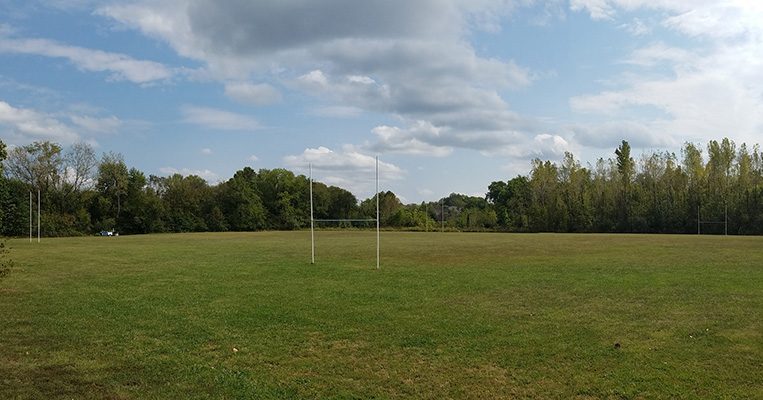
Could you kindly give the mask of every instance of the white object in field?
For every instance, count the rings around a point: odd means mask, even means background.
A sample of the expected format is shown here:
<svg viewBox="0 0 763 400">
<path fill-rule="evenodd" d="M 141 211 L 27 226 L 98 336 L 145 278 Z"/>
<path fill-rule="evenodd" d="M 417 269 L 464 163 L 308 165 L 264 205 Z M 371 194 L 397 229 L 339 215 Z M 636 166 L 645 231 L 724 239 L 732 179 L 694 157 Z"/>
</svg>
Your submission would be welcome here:
<svg viewBox="0 0 763 400">
<path fill-rule="evenodd" d="M 32 217 L 33 208 L 32 201 L 33 203 L 32 191 L 30 191 L 29 194 L 29 240 L 31 244 L 32 242 L 32 227 L 33 221 L 32 223 L 33 215 Z"/>
<path fill-rule="evenodd" d="M 376 163 L 376 219 L 314 219 L 313 194 L 313 190 L 312 163 L 309 163 L 309 185 L 310 207 L 311 250 L 311 264 L 315 264 L 315 245 L 314 226 L 315 222 L 376 222 L 376 268 L 380 269 L 380 218 L 379 195 L 379 162 L 377 155 L 375 159 Z"/>
<path fill-rule="evenodd" d="M 315 264 L 315 254 L 314 231 L 314 222 L 313 207 L 312 178 L 312 162 L 309 165 L 309 183 L 310 205 L 311 231 L 311 264 Z"/>
<path fill-rule="evenodd" d="M 379 195 L 380 197 L 379 190 L 379 165 L 378 156 L 376 156 L 376 213 L 377 247 L 377 263 L 376 268 L 379 269 L 380 267 L 380 222 L 379 218 L 380 214 L 379 209 Z"/>
<path fill-rule="evenodd" d="M 38 217 L 37 236 L 37 240 L 39 244 L 40 242 L 40 207 L 41 203 L 40 196 L 40 191 L 38 188 Z"/>
<path fill-rule="evenodd" d="M 726 203 L 724 210 L 724 221 L 703 221 L 701 215 L 701 206 L 698 206 L 697 219 L 697 225 L 698 235 L 701 235 L 702 231 L 701 229 L 703 224 L 714 225 L 724 225 L 724 235 L 728 237 L 728 206 Z"/>
</svg>

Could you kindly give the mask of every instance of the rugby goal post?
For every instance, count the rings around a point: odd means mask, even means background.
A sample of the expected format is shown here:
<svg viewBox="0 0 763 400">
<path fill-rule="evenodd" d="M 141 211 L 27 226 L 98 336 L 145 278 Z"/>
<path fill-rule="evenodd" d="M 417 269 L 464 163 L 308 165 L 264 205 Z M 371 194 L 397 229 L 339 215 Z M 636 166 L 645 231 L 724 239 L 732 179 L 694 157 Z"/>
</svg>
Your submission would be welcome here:
<svg viewBox="0 0 763 400">
<path fill-rule="evenodd" d="M 376 269 L 380 269 L 380 227 L 379 186 L 379 161 L 378 156 L 375 159 L 375 182 L 376 218 L 368 219 L 314 219 L 313 198 L 313 188 L 312 163 L 309 163 L 309 186 L 310 208 L 311 250 L 311 264 L 315 264 L 315 222 L 376 222 Z"/>
<path fill-rule="evenodd" d="M 726 203 L 724 206 L 724 221 L 710 220 L 702 220 L 701 210 L 701 206 L 697 206 L 697 234 L 700 235 L 702 234 L 702 225 L 723 225 L 724 229 L 724 236 L 728 236 L 728 206 Z"/>
<path fill-rule="evenodd" d="M 32 243 L 33 239 L 33 192 L 29 190 L 29 242 Z M 37 242 L 40 243 L 41 233 L 41 193 L 38 188 L 37 195 Z"/>
</svg>

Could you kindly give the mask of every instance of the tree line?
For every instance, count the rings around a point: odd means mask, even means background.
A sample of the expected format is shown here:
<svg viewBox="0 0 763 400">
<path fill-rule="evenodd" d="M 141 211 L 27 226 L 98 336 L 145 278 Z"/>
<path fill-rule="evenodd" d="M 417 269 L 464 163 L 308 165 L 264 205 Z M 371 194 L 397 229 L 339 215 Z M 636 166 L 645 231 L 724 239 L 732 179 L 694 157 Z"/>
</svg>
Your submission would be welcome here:
<svg viewBox="0 0 763 400">
<path fill-rule="evenodd" d="M 757 145 L 752 148 L 724 139 L 709 142 L 705 150 L 692 143 L 685 144 L 679 157 L 669 152 L 654 151 L 634 160 L 628 141 L 623 141 L 609 158 L 584 167 L 568 152 L 560 163 L 535 159 L 529 175 L 490 183 L 484 198 L 454 193 L 436 201 L 404 205 L 392 191 L 378 193 L 382 227 L 418 230 L 457 230 L 529 232 L 607 232 L 696 233 L 701 220 L 703 232 L 724 233 L 727 225 L 716 223 L 727 220 L 730 234 L 763 234 L 763 154 Z M 82 142 L 65 149 L 53 142 L 38 142 L 9 149 L 0 141 L 0 234 L 7 236 L 24 236 L 29 228 L 29 193 L 39 191 L 42 199 L 42 233 L 47 236 L 86 235 L 109 229 L 126 234 L 169 232 L 286 230 L 306 228 L 310 223 L 309 178 L 284 169 L 241 169 L 226 181 L 212 185 L 195 175 L 147 176 L 137 168 L 129 168 L 120 154 L 108 153 L 98 158 L 92 147 Z M 350 191 L 315 181 L 312 186 L 315 219 L 365 219 L 376 217 L 376 196 L 360 201 Z M 346 222 L 338 225 L 363 227 L 368 224 Z"/>
<path fill-rule="evenodd" d="M 707 233 L 725 233 L 727 220 L 729 234 L 763 234 L 763 154 L 757 145 L 750 149 L 744 144 L 738 147 L 729 139 L 708 142 L 706 157 L 701 148 L 689 142 L 682 148 L 680 160 L 674 153 L 657 151 L 643 154 L 637 161 L 632 157 L 630 145 L 625 141 L 614 151 L 615 158 L 599 159 L 594 166 L 582 167 L 571 153 L 566 153 L 561 164 L 534 160 L 529 177 L 520 176 L 505 182 L 492 182 L 488 189 L 487 198 L 497 212 L 499 225 L 504 229 L 517 231 L 593 232 L 678 233 L 698 233 L 698 228 Z"/>
</svg>

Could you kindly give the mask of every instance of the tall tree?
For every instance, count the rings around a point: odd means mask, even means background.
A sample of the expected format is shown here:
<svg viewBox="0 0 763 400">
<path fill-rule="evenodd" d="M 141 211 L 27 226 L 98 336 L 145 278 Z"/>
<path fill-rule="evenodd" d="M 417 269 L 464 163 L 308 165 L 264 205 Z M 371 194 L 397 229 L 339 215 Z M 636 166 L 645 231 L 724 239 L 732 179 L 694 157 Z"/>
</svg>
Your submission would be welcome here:
<svg viewBox="0 0 763 400">
<path fill-rule="evenodd" d="M 553 162 L 536 159 L 532 161 L 532 167 L 530 181 L 532 201 L 531 200 L 530 216 L 531 226 L 533 230 L 540 231 L 558 231 L 561 226 L 566 228 L 568 220 L 568 216 L 559 192 L 559 179 L 557 166 Z"/>
<path fill-rule="evenodd" d="M 695 230 L 698 222 L 698 218 L 701 218 L 701 209 L 703 204 L 706 178 L 705 164 L 703 158 L 701 148 L 693 143 L 686 143 L 682 151 L 683 155 L 683 160 L 682 164 L 687 175 L 687 187 L 688 207 L 687 214 L 692 216 L 693 230 Z"/>
<path fill-rule="evenodd" d="M 42 142 L 35 142 L 29 145 L 17 147 L 13 148 L 7 156 L 7 166 L 8 172 L 12 177 L 21 181 L 27 184 L 32 188 L 40 190 L 44 193 L 57 186 L 61 181 L 61 177 L 63 162 L 61 152 L 63 151 L 59 145 L 48 141 Z"/>
<path fill-rule="evenodd" d="M 379 193 L 379 216 L 381 224 L 385 225 L 390 225 L 396 212 L 403 206 L 398 197 L 391 191 L 383 191 Z M 376 195 L 363 201 L 360 205 L 360 213 L 363 218 L 375 218 L 376 214 Z"/>
<path fill-rule="evenodd" d="M 532 201 L 530 181 L 524 176 L 518 176 L 506 182 L 493 182 L 489 185 L 486 199 L 493 209 L 496 215 L 496 224 L 501 228 L 512 231 L 525 231 L 529 229 L 529 211 Z"/>
<path fill-rule="evenodd" d="M 621 231 L 630 231 L 630 205 L 631 187 L 635 172 L 635 162 L 631 155 L 631 148 L 628 142 L 623 140 L 620 146 L 615 150 L 617 170 L 620 178 L 620 197 L 619 201 L 620 207 L 620 215 L 618 219 L 618 224 Z"/>
<path fill-rule="evenodd" d="M 7 230 L 6 226 L 8 217 L 5 215 L 9 212 L 8 208 L 13 204 L 10 201 L 7 180 L 3 172 L 3 168 L 4 162 L 7 157 L 6 144 L 0 139 L 0 236 L 4 234 Z"/>
<path fill-rule="evenodd" d="M 0 139 L 0 177 L 4 177 L 4 162 L 8 155 L 7 150 L 6 144 Z"/>
<path fill-rule="evenodd" d="M 327 188 L 329 196 L 329 203 L 328 214 L 333 218 L 352 218 L 358 211 L 358 200 L 352 193 L 344 189 L 335 186 L 331 186 Z"/>
<path fill-rule="evenodd" d="M 713 140 L 709 142 L 707 147 L 708 153 L 708 159 L 706 167 L 707 184 L 706 189 L 706 197 L 703 206 L 703 213 L 710 218 L 720 221 L 724 220 L 729 203 L 734 165 L 734 161 L 736 157 L 735 143 L 727 138 L 725 138 L 720 142 Z"/>
<path fill-rule="evenodd" d="M 254 179 L 257 173 L 247 166 L 242 170 L 236 172 L 233 177 L 223 184 L 220 194 L 220 200 L 223 212 L 227 217 L 227 224 L 231 230 L 238 231 L 250 231 L 262 229 L 266 228 L 266 210 L 258 193 L 256 192 Z"/>
<path fill-rule="evenodd" d="M 211 192 L 207 183 L 203 178 L 193 175 L 184 177 L 179 174 L 175 174 L 163 180 L 164 188 L 162 198 L 166 215 L 168 230 L 176 232 L 189 232 L 204 231 L 208 229 L 205 217 L 205 205 L 209 203 Z"/>
<path fill-rule="evenodd" d="M 590 193 L 591 177 L 589 170 L 585 168 L 581 167 L 580 163 L 576 161 L 572 153 L 566 151 L 559 171 L 562 188 L 564 207 L 568 212 L 569 217 L 566 230 L 572 232 L 584 232 L 590 230 L 592 223 L 592 214 Z"/>
<path fill-rule="evenodd" d="M 127 179 L 127 184 L 122 203 L 122 208 L 119 220 L 119 231 L 125 233 L 131 234 L 139 233 L 160 232 L 164 229 L 161 219 L 164 215 L 163 208 L 158 198 L 148 184 L 148 180 L 143 173 L 135 168 L 129 168 Z"/>
<path fill-rule="evenodd" d="M 98 169 L 96 185 L 96 189 L 107 203 L 103 203 L 107 209 L 106 213 L 112 218 L 117 229 L 122 209 L 122 202 L 127 193 L 129 181 L 129 172 L 122 155 L 117 153 L 109 153 L 104 155 Z"/>
<path fill-rule="evenodd" d="M 64 164 L 67 180 L 71 185 L 73 190 L 78 192 L 84 189 L 91 189 L 94 185 L 95 179 L 95 173 L 98 167 L 98 161 L 94 150 L 92 146 L 84 142 L 80 142 L 75 144 L 64 154 Z"/>
</svg>

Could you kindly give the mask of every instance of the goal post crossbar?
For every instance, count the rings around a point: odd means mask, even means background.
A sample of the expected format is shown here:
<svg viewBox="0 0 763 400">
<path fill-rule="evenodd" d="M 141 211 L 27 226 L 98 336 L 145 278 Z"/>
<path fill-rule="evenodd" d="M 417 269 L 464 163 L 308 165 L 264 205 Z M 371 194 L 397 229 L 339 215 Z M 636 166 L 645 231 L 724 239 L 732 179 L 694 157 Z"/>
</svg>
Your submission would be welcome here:
<svg viewBox="0 0 763 400">
<path fill-rule="evenodd" d="M 314 222 L 372 222 L 376 221 L 376 219 L 313 219 Z"/>
<path fill-rule="evenodd" d="M 313 190 L 312 163 L 309 163 L 309 184 L 310 206 L 310 218 L 311 240 L 311 264 L 315 264 L 315 222 L 376 222 L 376 269 L 380 269 L 380 224 L 379 175 L 379 161 L 378 156 L 375 159 L 375 175 L 376 191 L 375 195 L 376 205 L 376 218 L 362 219 L 318 219 L 314 218 L 313 196 Z"/>
<path fill-rule="evenodd" d="M 702 221 L 701 206 L 697 206 L 697 234 L 700 235 L 702 234 L 702 225 L 724 225 L 724 235 L 728 236 L 728 205 L 724 205 L 724 221 Z"/>
</svg>

